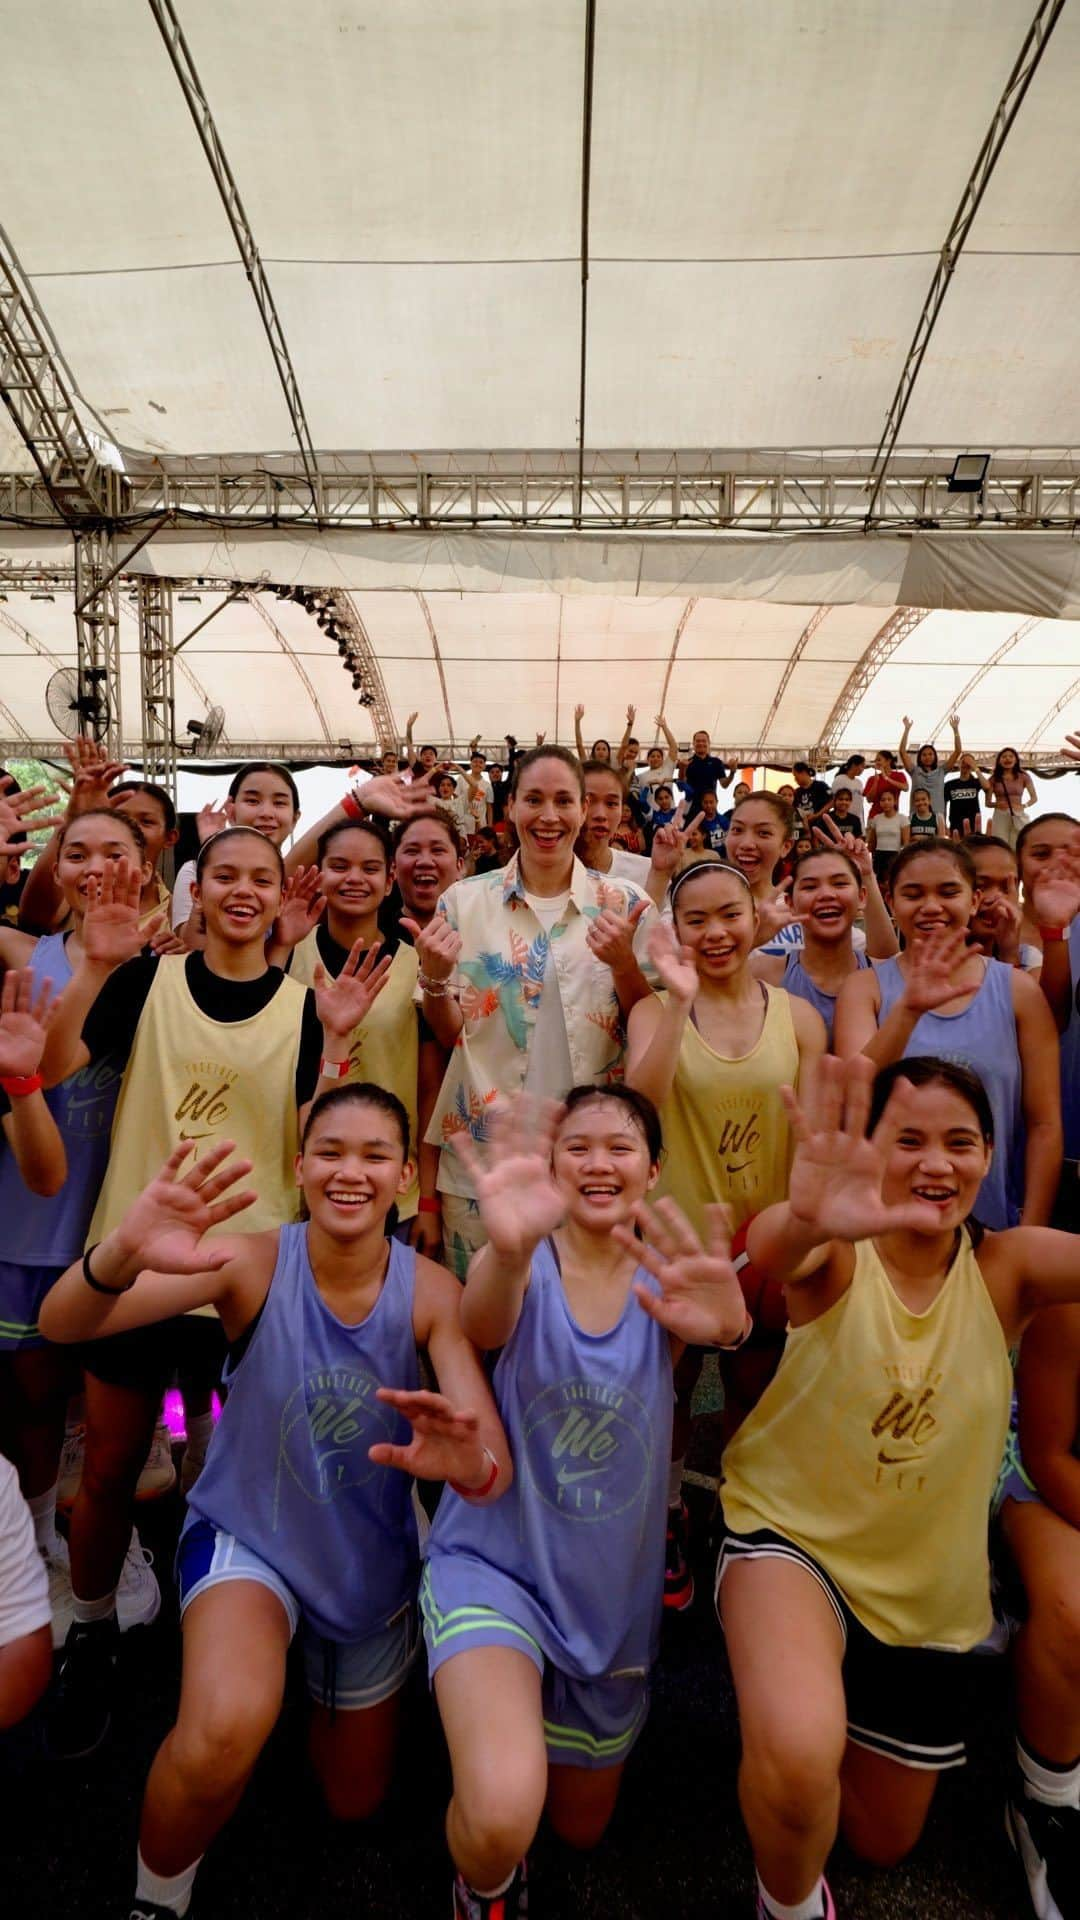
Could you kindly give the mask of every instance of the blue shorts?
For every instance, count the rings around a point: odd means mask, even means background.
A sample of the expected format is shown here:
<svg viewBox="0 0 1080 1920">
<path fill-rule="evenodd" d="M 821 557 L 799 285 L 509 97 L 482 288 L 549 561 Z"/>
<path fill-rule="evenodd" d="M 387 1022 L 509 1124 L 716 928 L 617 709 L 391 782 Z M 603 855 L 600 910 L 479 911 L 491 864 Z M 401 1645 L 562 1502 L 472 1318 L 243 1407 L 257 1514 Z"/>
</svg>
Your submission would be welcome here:
<svg viewBox="0 0 1080 1920">
<path fill-rule="evenodd" d="M 0 1352 L 17 1353 L 47 1344 L 37 1325 L 40 1308 L 45 1296 L 69 1264 L 41 1266 L 25 1265 L 0 1260 Z"/>
<path fill-rule="evenodd" d="M 188 1605 L 202 1593 L 230 1581 L 252 1581 L 276 1594 L 288 1619 L 291 1639 L 299 1627 L 308 1694 L 317 1704 L 340 1711 L 369 1709 L 400 1691 L 419 1650 L 415 1606 L 407 1603 L 387 1625 L 355 1642 L 343 1643 L 326 1640 L 303 1615 L 300 1602 L 275 1569 L 234 1536 L 215 1527 L 210 1521 L 195 1517 L 184 1528 L 177 1548 L 176 1574 L 181 1620 Z"/>
<path fill-rule="evenodd" d="M 584 1681 L 553 1667 L 536 1641 L 524 1628 L 493 1608 L 478 1605 L 455 1609 L 445 1615 L 437 1608 L 431 1588 L 429 1569 L 425 1567 L 420 1590 L 420 1605 L 430 1678 L 454 1655 L 482 1647 L 507 1646 L 529 1657 L 541 1675 L 543 1728 L 550 1763 L 599 1770 L 622 1764 L 628 1757 L 647 1720 L 650 1694 L 648 1672 L 638 1668 Z"/>
</svg>

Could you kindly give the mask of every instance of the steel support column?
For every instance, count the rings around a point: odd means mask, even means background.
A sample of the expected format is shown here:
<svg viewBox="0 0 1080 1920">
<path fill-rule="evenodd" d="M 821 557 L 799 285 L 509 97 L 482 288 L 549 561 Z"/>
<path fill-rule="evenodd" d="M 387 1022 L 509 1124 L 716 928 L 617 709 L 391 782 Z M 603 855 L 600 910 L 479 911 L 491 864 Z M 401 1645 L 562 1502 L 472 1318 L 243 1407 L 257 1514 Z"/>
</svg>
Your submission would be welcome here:
<svg viewBox="0 0 1080 1920">
<path fill-rule="evenodd" d="M 144 576 L 139 579 L 138 596 L 142 761 L 144 777 L 163 786 L 175 801 L 177 788 L 173 624 L 173 589 L 170 581 Z"/>
<path fill-rule="evenodd" d="M 77 666 L 80 688 L 95 697 L 102 711 L 92 733 L 113 760 L 121 759 L 122 725 L 120 663 L 118 546 L 112 529 L 104 525 L 87 525 L 75 534 L 75 574 Z"/>
</svg>

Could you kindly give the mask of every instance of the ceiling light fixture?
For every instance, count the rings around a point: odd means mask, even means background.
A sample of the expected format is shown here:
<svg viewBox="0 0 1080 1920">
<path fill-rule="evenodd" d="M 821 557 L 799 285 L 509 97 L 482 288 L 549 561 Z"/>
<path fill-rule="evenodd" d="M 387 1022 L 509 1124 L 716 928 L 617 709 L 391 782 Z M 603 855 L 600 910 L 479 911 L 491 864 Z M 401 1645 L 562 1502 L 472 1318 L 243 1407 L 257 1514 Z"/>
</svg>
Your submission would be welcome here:
<svg viewBox="0 0 1080 1920">
<path fill-rule="evenodd" d="M 957 454 L 947 482 L 947 490 L 951 493 L 981 493 L 984 487 L 991 456 L 987 453 L 969 453 Z"/>
</svg>

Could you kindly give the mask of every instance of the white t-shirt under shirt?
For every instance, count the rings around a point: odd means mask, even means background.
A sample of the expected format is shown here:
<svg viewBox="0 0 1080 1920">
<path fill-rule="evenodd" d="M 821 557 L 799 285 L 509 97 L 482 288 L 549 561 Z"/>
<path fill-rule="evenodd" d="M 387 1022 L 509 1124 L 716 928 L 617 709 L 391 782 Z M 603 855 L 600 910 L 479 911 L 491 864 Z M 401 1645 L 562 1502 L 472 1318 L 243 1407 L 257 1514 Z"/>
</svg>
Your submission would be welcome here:
<svg viewBox="0 0 1080 1920">
<path fill-rule="evenodd" d="M 631 881 L 645 891 L 650 870 L 650 862 L 647 856 L 631 852 L 621 848 L 611 848 L 611 866 L 608 872 L 610 878 Z"/>
<path fill-rule="evenodd" d="M 182 865 L 175 878 L 172 897 L 171 923 L 173 930 L 186 925 L 193 908 L 192 890 L 196 880 L 196 862 L 189 860 Z"/>
<path fill-rule="evenodd" d="M 531 1042 L 524 1089 L 535 1098 L 562 1100 L 573 1084 L 573 1073 L 558 983 L 549 948 L 539 1005 Z M 527 903 L 548 935 L 566 911 L 571 895 L 569 889 L 557 896 L 525 895 Z"/>
<path fill-rule="evenodd" d="M 33 1521 L 20 1489 L 17 1471 L 6 1458 L 0 1455 L 0 1646 L 7 1646 L 51 1623 L 47 1571 L 35 1540 Z"/>
</svg>

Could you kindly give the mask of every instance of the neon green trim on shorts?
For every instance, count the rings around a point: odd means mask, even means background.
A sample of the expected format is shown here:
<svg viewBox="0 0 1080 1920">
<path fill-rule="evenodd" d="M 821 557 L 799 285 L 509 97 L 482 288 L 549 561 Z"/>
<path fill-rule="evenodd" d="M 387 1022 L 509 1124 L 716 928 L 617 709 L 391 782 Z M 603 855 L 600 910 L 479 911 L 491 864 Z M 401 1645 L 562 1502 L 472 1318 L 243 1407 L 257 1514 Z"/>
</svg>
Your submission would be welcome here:
<svg viewBox="0 0 1080 1920">
<path fill-rule="evenodd" d="M 463 1634 L 490 1631 L 493 1627 L 522 1640 L 543 1660 L 542 1649 L 527 1631 L 494 1609 L 482 1606 L 468 1606 L 452 1609 L 444 1615 L 438 1607 L 431 1591 L 429 1570 L 425 1568 L 420 1593 L 420 1603 L 425 1627 L 430 1633 L 432 1646 L 437 1648 L 447 1641 Z"/>
<path fill-rule="evenodd" d="M 599 1739 L 583 1729 L 562 1727 L 545 1719 L 543 1725 L 545 1737 L 551 1744 L 573 1748 L 598 1758 L 614 1756 L 631 1741 L 641 1723 L 644 1709 L 640 1707 L 630 1726 L 620 1735 Z"/>
</svg>

